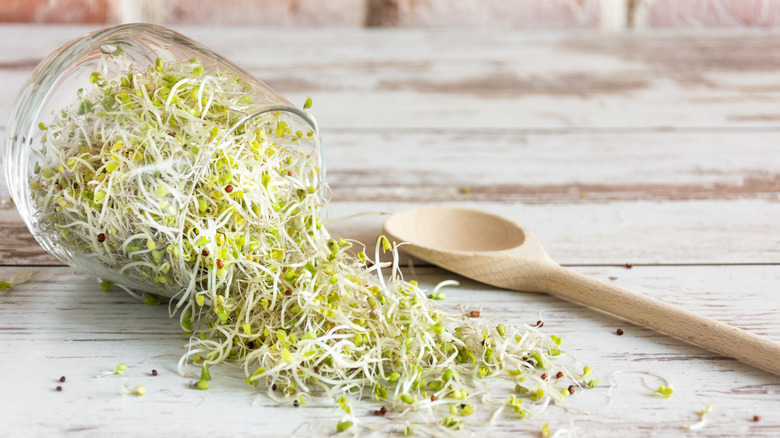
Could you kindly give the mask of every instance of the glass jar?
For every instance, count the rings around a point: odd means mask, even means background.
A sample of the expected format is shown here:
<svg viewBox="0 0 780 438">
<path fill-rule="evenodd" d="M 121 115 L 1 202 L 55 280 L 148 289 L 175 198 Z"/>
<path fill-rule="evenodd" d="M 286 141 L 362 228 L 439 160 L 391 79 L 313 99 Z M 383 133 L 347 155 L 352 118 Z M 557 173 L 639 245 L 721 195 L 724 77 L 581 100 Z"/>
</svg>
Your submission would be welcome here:
<svg viewBox="0 0 780 438">
<path fill-rule="evenodd" d="M 253 237 L 273 230 L 252 228 L 268 209 L 283 209 L 306 197 L 323 199 L 324 168 L 316 121 L 304 110 L 300 110 L 253 76 L 205 47 L 167 28 L 145 24 L 128 24 L 94 32 L 65 45 L 41 62 L 21 91 L 12 108 L 2 158 L 9 190 L 26 224 L 41 246 L 60 260 L 127 289 L 172 296 L 201 287 L 214 286 L 226 278 L 240 281 L 238 258 L 252 260 L 255 255 L 274 250 Z M 306 227 L 315 227 L 308 216 Z"/>
</svg>

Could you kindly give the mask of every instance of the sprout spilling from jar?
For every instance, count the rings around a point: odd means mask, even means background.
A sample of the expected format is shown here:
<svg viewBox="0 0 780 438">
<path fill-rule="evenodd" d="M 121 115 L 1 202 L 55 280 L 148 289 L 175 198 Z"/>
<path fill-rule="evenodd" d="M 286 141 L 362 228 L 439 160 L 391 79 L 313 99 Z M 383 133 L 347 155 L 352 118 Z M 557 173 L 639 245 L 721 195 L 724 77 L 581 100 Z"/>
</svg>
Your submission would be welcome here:
<svg viewBox="0 0 780 438">
<path fill-rule="evenodd" d="M 29 184 L 36 225 L 75 257 L 73 263 L 127 289 L 169 296 L 189 337 L 188 350 L 181 363 L 200 363 L 209 379 L 208 366 L 235 358 L 243 367 L 249 384 L 266 389 L 271 397 L 300 404 L 314 392 L 332 396 L 346 413 L 337 430 L 345 430 L 357 422 L 343 394 L 350 393 L 377 400 L 400 413 L 429 407 L 442 413 L 436 427 L 461 429 L 464 418 L 489 401 L 475 382 L 506 381 L 506 392 L 493 391 L 494 402 L 522 417 L 542 409 L 550 402 L 561 402 L 581 386 L 590 369 L 579 373 L 558 364 L 561 340 L 528 326 L 489 325 L 435 305 L 415 283 L 403 280 L 397 265 L 397 248 L 382 237 L 369 258 L 363 250 L 352 256 L 353 242 L 331 237 L 320 221 L 325 189 L 316 157 L 316 132 L 289 113 L 265 108 L 253 101 L 248 85 L 232 73 L 206 70 L 197 59 L 171 63 L 159 59 L 146 69 L 128 62 L 120 75 L 105 77 L 97 71 L 90 76 L 91 87 L 80 90 L 75 100 L 38 127 L 45 132 Z M 393 263 L 379 263 L 380 254 L 386 251 L 393 253 Z M 208 388 L 205 377 L 197 388 Z"/>
</svg>

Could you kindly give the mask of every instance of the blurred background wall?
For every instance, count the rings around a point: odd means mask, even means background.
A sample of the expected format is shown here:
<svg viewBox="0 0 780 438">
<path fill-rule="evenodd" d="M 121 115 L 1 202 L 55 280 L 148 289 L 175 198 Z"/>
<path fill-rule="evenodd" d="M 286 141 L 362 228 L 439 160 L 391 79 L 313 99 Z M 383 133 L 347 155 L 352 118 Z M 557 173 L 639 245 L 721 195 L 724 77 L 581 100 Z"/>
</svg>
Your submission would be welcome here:
<svg viewBox="0 0 780 438">
<path fill-rule="evenodd" d="M 585 28 L 617 31 L 635 28 L 646 28 L 773 27 L 780 22 L 780 0 L 0 0 L 0 22 L 91 24 L 110 24 L 141 21 L 163 24 L 224 25 L 294 27 L 446 27 L 533 29 Z"/>
</svg>

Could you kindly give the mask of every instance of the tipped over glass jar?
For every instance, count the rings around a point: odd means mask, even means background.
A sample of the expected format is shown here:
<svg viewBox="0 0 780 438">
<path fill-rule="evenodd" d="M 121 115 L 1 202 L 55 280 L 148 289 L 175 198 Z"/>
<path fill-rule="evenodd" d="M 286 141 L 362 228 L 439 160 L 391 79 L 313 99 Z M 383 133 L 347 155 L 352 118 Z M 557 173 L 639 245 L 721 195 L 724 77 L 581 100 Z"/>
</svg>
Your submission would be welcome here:
<svg viewBox="0 0 780 438">
<path fill-rule="evenodd" d="M 316 210 L 323 203 L 324 170 L 317 126 L 313 118 L 242 69 L 203 46 L 171 30 L 153 25 L 129 24 L 98 31 L 68 43 L 41 62 L 16 99 L 9 120 L 2 159 L 8 186 L 26 225 L 42 247 L 62 261 L 127 289 L 183 298 L 198 289 L 215 288 L 238 281 L 262 266 L 262 259 L 274 260 L 293 234 L 303 241 L 321 227 Z"/>
</svg>

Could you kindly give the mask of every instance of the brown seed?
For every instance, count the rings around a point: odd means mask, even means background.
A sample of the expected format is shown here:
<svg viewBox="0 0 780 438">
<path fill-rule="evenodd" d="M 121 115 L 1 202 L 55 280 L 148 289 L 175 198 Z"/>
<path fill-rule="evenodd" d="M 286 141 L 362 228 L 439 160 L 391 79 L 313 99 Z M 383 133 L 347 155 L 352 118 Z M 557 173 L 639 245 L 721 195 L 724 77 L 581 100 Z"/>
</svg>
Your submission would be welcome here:
<svg viewBox="0 0 780 438">
<path fill-rule="evenodd" d="M 548 377 L 546 373 L 545 373 L 541 375 L 541 379 L 543 380 L 547 380 L 547 376 Z"/>
<path fill-rule="evenodd" d="M 537 320 L 536 327 L 542 327 L 544 323 L 542 322 L 544 321 L 539 320 L 538 322 Z"/>
<path fill-rule="evenodd" d="M 759 422 L 761 418 L 759 417 L 761 416 L 755 415 L 752 420 L 755 422 Z"/>
<path fill-rule="evenodd" d="M 271 389 L 274 391 L 277 390 L 277 385 L 275 384 L 273 384 Z"/>
<path fill-rule="evenodd" d="M 470 317 L 475 318 L 480 316 L 480 312 L 475 310 L 473 312 L 472 310 L 469 314 Z"/>
<path fill-rule="evenodd" d="M 56 391 L 62 391 L 62 387 L 61 386 L 57 386 L 56 389 Z"/>
<path fill-rule="evenodd" d="M 157 376 L 158 374 L 157 370 L 153 369 L 151 372 L 152 376 Z"/>
<path fill-rule="evenodd" d="M 290 171 L 288 171 L 287 174 L 288 176 L 292 176 L 292 172 Z"/>
<path fill-rule="evenodd" d="M 99 235 L 98 233 L 97 240 L 98 242 L 103 243 L 106 239 L 106 237 L 104 233 L 100 233 Z"/>
<path fill-rule="evenodd" d="M 203 257 L 207 257 L 209 255 L 209 251 L 205 249 L 203 249 L 201 254 Z"/>
<path fill-rule="evenodd" d="M 564 375 L 565 374 L 561 371 L 559 371 L 556 375 L 557 378 L 562 378 Z"/>
<path fill-rule="evenodd" d="M 384 406 L 382 406 L 379 411 L 381 415 L 385 415 L 387 412 L 388 411 L 386 407 Z"/>
<path fill-rule="evenodd" d="M 66 377 L 65 376 L 61 376 L 63 377 L 60 377 L 59 382 L 64 382 L 66 381 Z"/>
<path fill-rule="evenodd" d="M 574 386 L 572 385 L 571 384 L 568 388 L 568 390 L 570 394 L 574 394 L 575 390 Z"/>
<path fill-rule="evenodd" d="M 628 263 L 626 263 L 625 266 L 627 269 L 631 269 L 633 266 L 632 264 Z"/>
<path fill-rule="evenodd" d="M 299 407 L 299 403 L 298 400 L 296 400 L 293 402 L 293 406 L 295 407 Z"/>
<path fill-rule="evenodd" d="M 616 331 L 616 334 L 619 335 L 623 335 L 624 333 L 625 332 L 621 329 L 619 327 Z"/>
<path fill-rule="evenodd" d="M 431 395 L 430 399 L 431 399 L 432 402 L 437 401 L 437 397 L 435 395 Z"/>
<path fill-rule="evenodd" d="M 229 184 L 229 185 L 226 186 L 224 190 L 226 191 L 224 192 L 231 193 L 233 190 L 233 186 Z"/>
<path fill-rule="evenodd" d="M 221 259 L 217 259 L 216 261 L 216 265 L 218 269 L 222 269 L 224 265 L 223 261 Z"/>
<path fill-rule="evenodd" d="M 285 296 L 290 296 L 292 295 L 292 291 L 289 289 L 287 289 L 284 293 Z"/>
<path fill-rule="evenodd" d="M 64 188 L 63 187 L 61 184 L 57 184 L 56 187 L 57 190 L 60 191 Z"/>
</svg>

